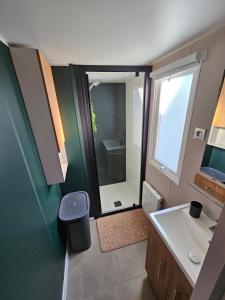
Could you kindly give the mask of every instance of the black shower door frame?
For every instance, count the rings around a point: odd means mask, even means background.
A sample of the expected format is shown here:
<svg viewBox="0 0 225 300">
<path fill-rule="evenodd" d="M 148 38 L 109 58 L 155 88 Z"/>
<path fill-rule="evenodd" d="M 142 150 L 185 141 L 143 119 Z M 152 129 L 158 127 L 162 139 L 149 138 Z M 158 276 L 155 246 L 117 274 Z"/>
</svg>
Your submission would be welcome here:
<svg viewBox="0 0 225 300">
<path fill-rule="evenodd" d="M 142 207 L 142 187 L 145 176 L 147 153 L 148 132 L 149 122 L 150 101 L 151 89 L 151 81 L 150 74 L 152 70 L 152 66 L 121 66 L 112 65 L 114 66 L 106 65 L 70 65 L 70 71 L 74 96 L 75 105 L 78 119 L 78 124 L 82 147 L 84 163 L 88 182 L 90 201 L 90 216 L 97 218 L 101 216 L 109 215 L 120 212 Z M 140 72 L 145 73 L 144 88 L 144 102 L 142 132 L 141 166 L 140 175 L 140 181 L 139 204 L 134 207 L 124 208 L 126 209 L 117 210 L 105 213 L 102 213 L 101 208 L 101 202 L 100 197 L 97 166 L 94 143 L 94 139 L 92 127 L 90 101 L 88 79 L 87 72 L 131 72 L 138 73 Z"/>
</svg>

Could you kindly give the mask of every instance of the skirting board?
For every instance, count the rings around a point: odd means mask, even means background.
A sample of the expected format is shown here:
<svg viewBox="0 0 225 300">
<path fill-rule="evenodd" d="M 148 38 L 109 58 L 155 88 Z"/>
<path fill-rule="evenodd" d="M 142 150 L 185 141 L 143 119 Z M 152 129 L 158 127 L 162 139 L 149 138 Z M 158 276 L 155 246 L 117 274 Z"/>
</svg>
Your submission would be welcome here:
<svg viewBox="0 0 225 300">
<path fill-rule="evenodd" d="M 62 296 L 62 300 L 66 300 L 67 294 L 68 277 L 69 265 L 69 254 L 68 249 L 69 245 L 68 244 L 68 240 L 67 242 L 66 252 L 65 256 L 64 273 L 63 285 Z M 88 219 L 90 219 L 90 221 L 92 221 L 94 220 L 94 217 L 92 217 Z"/>
<path fill-rule="evenodd" d="M 65 257 L 64 274 L 63 284 L 62 299 L 62 300 L 66 300 L 67 296 L 67 292 L 68 278 L 69 264 L 69 260 L 68 245 L 68 241 L 67 244 Z"/>
</svg>

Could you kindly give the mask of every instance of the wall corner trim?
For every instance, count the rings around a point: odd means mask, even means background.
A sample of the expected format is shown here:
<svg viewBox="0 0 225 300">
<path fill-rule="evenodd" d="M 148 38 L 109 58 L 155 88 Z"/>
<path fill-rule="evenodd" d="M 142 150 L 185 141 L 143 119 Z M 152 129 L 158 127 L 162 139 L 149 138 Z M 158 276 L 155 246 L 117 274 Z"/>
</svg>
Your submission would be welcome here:
<svg viewBox="0 0 225 300">
<path fill-rule="evenodd" d="M 69 262 L 69 253 L 68 248 L 69 248 L 68 244 L 68 240 L 67 243 L 66 252 L 65 256 L 64 273 L 63 285 L 62 294 L 62 300 L 66 300 L 67 296 L 67 292 L 68 280 Z"/>
</svg>

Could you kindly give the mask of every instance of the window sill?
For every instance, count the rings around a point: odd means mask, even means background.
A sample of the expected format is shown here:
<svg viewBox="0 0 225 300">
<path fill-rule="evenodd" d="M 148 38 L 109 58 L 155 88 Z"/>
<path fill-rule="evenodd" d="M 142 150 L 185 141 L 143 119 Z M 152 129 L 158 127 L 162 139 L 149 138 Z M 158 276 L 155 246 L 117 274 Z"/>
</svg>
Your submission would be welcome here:
<svg viewBox="0 0 225 300">
<path fill-rule="evenodd" d="M 179 186 L 180 182 L 180 176 L 176 175 L 167 169 L 161 164 L 157 161 L 152 159 L 149 162 L 152 166 L 156 168 L 162 175 L 164 175 L 174 183 L 178 186 Z"/>
</svg>

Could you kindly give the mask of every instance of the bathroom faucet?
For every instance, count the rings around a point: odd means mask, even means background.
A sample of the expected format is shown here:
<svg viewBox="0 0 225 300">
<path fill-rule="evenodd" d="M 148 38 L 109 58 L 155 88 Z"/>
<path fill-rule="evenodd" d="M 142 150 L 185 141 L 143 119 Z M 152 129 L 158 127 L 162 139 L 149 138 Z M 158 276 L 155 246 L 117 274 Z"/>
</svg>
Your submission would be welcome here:
<svg viewBox="0 0 225 300">
<path fill-rule="evenodd" d="M 213 233 L 214 232 L 218 223 L 217 219 L 216 222 L 215 220 L 216 224 L 212 226 L 209 227 L 209 231 L 210 229 Z"/>
</svg>

